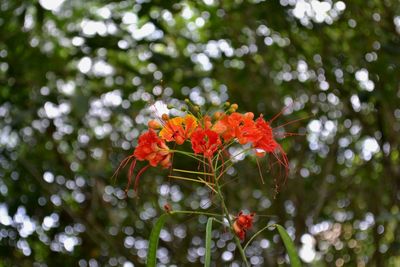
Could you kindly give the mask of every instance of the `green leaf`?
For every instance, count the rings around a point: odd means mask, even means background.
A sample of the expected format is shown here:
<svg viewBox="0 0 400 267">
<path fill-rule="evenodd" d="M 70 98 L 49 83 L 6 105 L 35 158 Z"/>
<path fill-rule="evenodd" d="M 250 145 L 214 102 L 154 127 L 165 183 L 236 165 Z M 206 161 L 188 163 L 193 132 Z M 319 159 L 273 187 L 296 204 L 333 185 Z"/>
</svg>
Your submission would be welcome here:
<svg viewBox="0 0 400 267">
<path fill-rule="evenodd" d="M 205 261 L 204 265 L 205 267 L 209 267 L 210 266 L 211 256 L 211 239 L 212 225 L 212 221 L 215 219 L 212 217 L 210 217 L 207 222 L 206 229 L 206 241 L 205 239 L 206 244 L 205 257 Z"/>
<path fill-rule="evenodd" d="M 282 239 L 287 251 L 290 261 L 292 267 L 301 267 L 301 263 L 299 258 L 294 244 L 290 237 L 286 231 L 281 225 L 275 224 L 277 225 L 275 225 Z"/>
<path fill-rule="evenodd" d="M 151 232 L 149 240 L 149 246 L 147 258 L 147 265 L 145 266 L 151 267 L 155 267 L 157 262 L 156 257 L 157 250 L 158 246 L 160 232 L 162 228 L 164 225 L 166 218 L 169 214 L 162 214 L 158 219 Z"/>
</svg>

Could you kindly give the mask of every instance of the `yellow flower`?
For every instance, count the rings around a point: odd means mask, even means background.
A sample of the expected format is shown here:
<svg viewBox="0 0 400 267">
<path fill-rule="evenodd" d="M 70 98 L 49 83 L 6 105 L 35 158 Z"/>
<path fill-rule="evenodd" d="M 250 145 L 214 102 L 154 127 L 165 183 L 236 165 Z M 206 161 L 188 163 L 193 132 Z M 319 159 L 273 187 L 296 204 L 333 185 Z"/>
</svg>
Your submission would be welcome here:
<svg viewBox="0 0 400 267">
<path fill-rule="evenodd" d="M 174 140 L 178 145 L 183 144 L 186 139 L 190 138 L 192 134 L 198 125 L 197 119 L 192 115 L 189 114 L 184 117 L 177 117 L 170 119 L 166 120 L 164 126 L 160 132 L 159 135 L 161 138 L 169 142 Z"/>
</svg>

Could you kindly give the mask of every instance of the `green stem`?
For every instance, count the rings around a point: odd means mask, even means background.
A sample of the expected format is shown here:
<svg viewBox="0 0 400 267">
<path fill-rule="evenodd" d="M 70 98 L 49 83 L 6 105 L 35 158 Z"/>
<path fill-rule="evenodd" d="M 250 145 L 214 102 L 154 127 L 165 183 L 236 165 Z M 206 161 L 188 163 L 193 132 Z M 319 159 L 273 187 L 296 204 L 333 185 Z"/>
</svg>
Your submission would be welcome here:
<svg viewBox="0 0 400 267">
<path fill-rule="evenodd" d="M 265 230 L 269 228 L 274 226 L 276 224 L 271 224 L 269 225 L 268 225 L 264 227 L 253 235 L 248 241 L 244 247 L 243 249 L 246 250 L 246 249 L 250 243 L 251 243 L 253 239 L 263 232 Z"/>
<path fill-rule="evenodd" d="M 247 258 L 241 244 L 239 239 L 233 231 L 232 224 L 232 222 L 230 218 L 229 212 L 225 204 L 225 202 L 219 186 L 218 181 L 216 181 L 216 185 L 219 198 L 220 198 L 223 209 L 226 217 L 228 221 L 230 230 L 232 234 L 238 250 L 246 266 L 248 267 L 250 266 L 247 260 Z"/>
<path fill-rule="evenodd" d="M 223 215 L 219 214 L 206 212 L 194 211 L 178 210 L 174 210 L 169 212 L 171 214 L 193 214 L 200 215 L 211 216 L 215 216 L 219 217 Z"/>
<path fill-rule="evenodd" d="M 207 165 L 207 163 L 200 158 L 195 154 L 188 152 L 181 151 L 179 150 L 169 149 L 170 152 L 181 154 L 185 155 L 194 159 L 202 163 Z"/>
<path fill-rule="evenodd" d="M 221 168 L 228 163 L 233 161 L 234 158 L 238 156 L 251 150 L 253 149 L 251 148 L 247 148 L 249 149 L 244 149 L 236 154 L 234 155 L 230 158 L 223 163 L 225 164 L 222 164 L 217 168 L 214 170 L 217 171 Z M 235 163 L 230 164 L 232 165 Z"/>
<path fill-rule="evenodd" d="M 230 232 L 232 233 L 234 240 L 242 258 L 246 266 L 246 267 L 250 266 L 247 260 L 247 258 L 241 244 L 239 239 L 236 235 L 233 230 L 232 223 L 229 212 L 226 206 L 223 195 L 222 193 L 218 182 L 216 173 L 215 173 L 211 159 L 209 157 L 209 164 L 211 167 L 211 171 L 214 175 L 214 177 L 217 194 L 221 202 L 222 207 L 226 218 L 228 220 Z"/>
</svg>

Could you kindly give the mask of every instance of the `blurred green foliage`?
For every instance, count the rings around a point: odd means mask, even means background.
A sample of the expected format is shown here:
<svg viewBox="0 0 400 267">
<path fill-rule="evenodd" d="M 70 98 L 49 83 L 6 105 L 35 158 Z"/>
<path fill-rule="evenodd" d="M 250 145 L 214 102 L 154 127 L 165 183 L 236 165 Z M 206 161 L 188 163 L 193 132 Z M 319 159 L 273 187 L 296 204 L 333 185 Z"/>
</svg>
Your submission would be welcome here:
<svg viewBox="0 0 400 267">
<path fill-rule="evenodd" d="M 123 191 L 127 182 L 123 173 L 114 181 L 111 176 L 121 160 L 131 153 L 140 132 L 154 112 L 149 112 L 148 105 L 158 100 L 178 106 L 186 96 L 199 104 L 217 104 L 228 100 L 238 103 L 240 112 L 250 111 L 271 117 L 285 106 L 290 106 L 273 124 L 278 126 L 300 118 L 310 118 L 285 127 L 285 131 L 305 134 L 280 140 L 291 161 L 291 174 L 274 200 L 274 175 L 267 174 L 268 162 L 261 162 L 267 183 L 261 184 L 256 163 L 251 159 L 239 162 L 225 191 L 232 213 L 245 210 L 275 217 L 257 217 L 254 232 L 273 221 L 284 225 L 295 240 L 302 260 L 310 266 L 400 266 L 399 200 L 400 194 L 399 134 L 400 130 L 400 3 L 392 0 L 319 1 L 315 0 L 245 1 L 124 1 L 2 0 L 0 7 L 0 266 L 139 266 L 144 263 L 151 227 L 167 201 L 176 209 L 213 209 L 212 196 L 207 189 L 165 179 L 167 172 L 156 169 L 148 171 L 140 181 L 139 198 L 130 190 L 126 199 Z M 200 266 L 204 260 L 204 235 L 207 218 L 179 216 L 161 232 L 159 260 L 163 265 Z M 284 247 L 277 235 L 270 232 L 260 237 L 249 247 L 248 256 L 254 266 L 281 266 L 287 263 Z M 240 258 L 229 235 L 222 229 L 213 230 L 212 260 L 216 266 L 239 266 Z M 179 158 L 175 160 L 175 166 L 188 167 L 192 162 Z"/>
</svg>

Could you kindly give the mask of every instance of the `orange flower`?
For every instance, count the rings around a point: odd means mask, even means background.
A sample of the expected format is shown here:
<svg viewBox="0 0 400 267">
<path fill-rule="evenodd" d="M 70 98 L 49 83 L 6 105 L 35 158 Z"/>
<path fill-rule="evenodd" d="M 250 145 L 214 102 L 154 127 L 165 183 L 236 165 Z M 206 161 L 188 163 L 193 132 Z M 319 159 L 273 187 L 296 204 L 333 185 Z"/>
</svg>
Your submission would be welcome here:
<svg viewBox="0 0 400 267">
<path fill-rule="evenodd" d="M 140 136 L 138 141 L 138 145 L 135 150 L 134 153 L 135 158 L 140 161 L 147 160 L 151 166 L 155 167 L 159 164 L 164 168 L 170 167 L 171 163 L 171 153 L 168 147 L 162 139 L 158 137 L 156 133 L 151 129 Z"/>
<path fill-rule="evenodd" d="M 243 114 L 235 112 L 229 115 L 226 115 L 219 119 L 214 125 L 212 129 L 221 135 L 226 142 L 236 138 L 240 144 L 245 144 L 249 142 L 253 142 L 259 138 L 259 133 L 254 121 L 253 122 L 254 114 L 250 112 Z"/>
<path fill-rule="evenodd" d="M 242 115 L 239 113 L 231 113 L 233 114 L 223 116 L 216 122 L 212 128 L 214 131 L 221 135 L 224 140 L 226 142 L 231 140 L 236 137 L 236 128 L 239 126 Z"/>
<path fill-rule="evenodd" d="M 236 218 L 236 219 L 233 224 L 232 227 L 236 235 L 242 240 L 244 240 L 246 231 L 252 227 L 253 221 L 253 220 L 255 213 L 245 214 L 241 211 Z"/>
<path fill-rule="evenodd" d="M 244 114 L 237 131 L 236 138 L 237 138 L 239 143 L 241 144 L 245 144 L 250 142 L 254 142 L 260 138 L 260 134 L 253 119 L 254 116 L 253 113 L 247 113 L 245 114 Z"/>
<path fill-rule="evenodd" d="M 180 117 L 176 117 L 171 119 L 168 119 L 165 123 L 165 125 L 159 134 L 161 138 L 169 142 L 174 141 L 179 145 L 183 144 L 185 140 L 189 138 L 198 125 L 197 120 L 194 116 L 190 115 L 186 115 L 184 118 Z"/>
<path fill-rule="evenodd" d="M 192 146 L 193 151 L 197 154 L 199 154 L 200 153 L 209 158 L 213 156 L 213 155 L 221 145 L 221 141 L 218 134 L 214 131 L 209 129 L 205 129 L 199 128 L 192 134 L 191 140 Z"/>
</svg>

